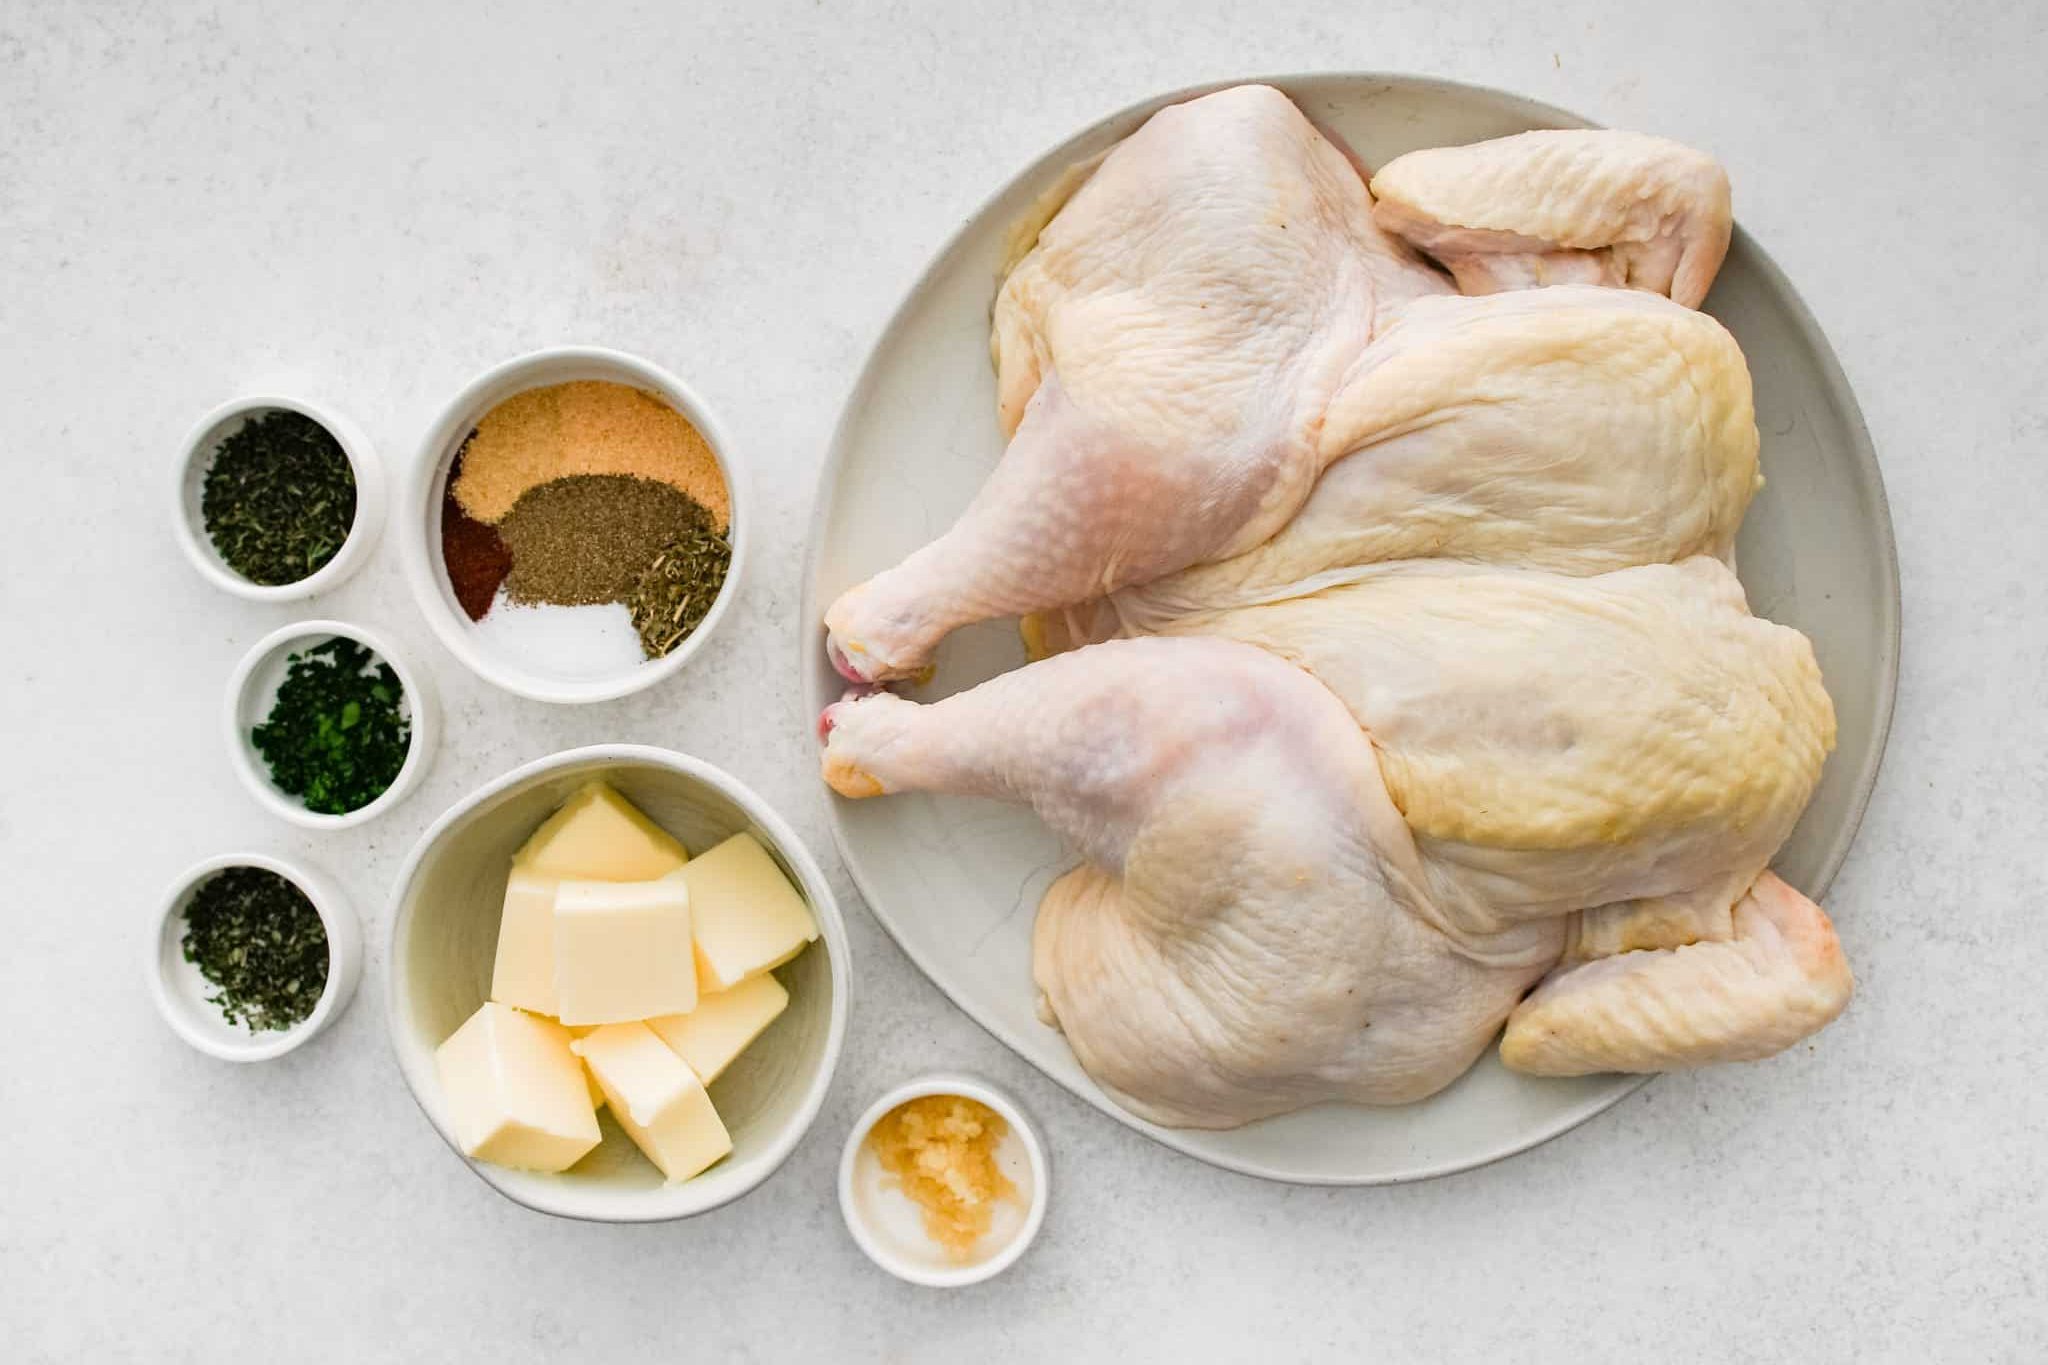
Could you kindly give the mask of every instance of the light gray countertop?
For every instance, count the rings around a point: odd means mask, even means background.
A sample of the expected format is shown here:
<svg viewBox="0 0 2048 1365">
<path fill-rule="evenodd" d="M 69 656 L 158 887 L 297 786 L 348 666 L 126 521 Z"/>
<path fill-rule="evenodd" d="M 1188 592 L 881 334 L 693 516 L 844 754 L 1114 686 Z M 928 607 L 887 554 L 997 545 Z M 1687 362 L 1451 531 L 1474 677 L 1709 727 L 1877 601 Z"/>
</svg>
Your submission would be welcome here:
<svg viewBox="0 0 2048 1365">
<path fill-rule="evenodd" d="M 2048 1336 L 2048 927 L 2048 348 L 2042 323 L 2048 190 L 2048 15 L 2035 3 L 1656 6 L 1549 3 L 768 4 L 191 6 L 5 2 L 0 14 L 0 600 L 12 645 L 0 657 L 0 846 L 11 940 L 0 958 L 0 1103 L 10 1140 L 0 1179 L 0 1334 L 12 1359 L 1129 1359 L 1194 1358 L 2038 1359 Z M 934 247 L 1005 176 L 1088 120 L 1152 92 L 1225 76 L 1343 68 L 1405 70 L 1494 85 L 1712 149 L 1731 168 L 1740 217 L 1801 288 L 1856 386 L 1885 468 L 1903 564 L 1906 647 L 1890 753 L 1858 847 L 1828 899 L 1862 988 L 1838 1025 L 1775 1062 L 1661 1080 L 1578 1131 L 1506 1164 L 1422 1186 L 1348 1192 L 1268 1186 L 1179 1158 L 1088 1109 L 1011 1057 L 921 978 L 870 918 L 834 859 L 794 675 L 801 552 L 817 465 L 864 350 Z M 399 860 L 432 814 L 521 760 L 601 739 L 666 743 L 730 768 L 786 812 L 832 869 L 854 936 L 856 1000 L 840 1074 L 816 1127 L 781 1174 L 747 1200 L 695 1222 L 625 1229 L 542 1219 L 496 1197 L 433 1138 L 393 1067 L 382 1027 L 384 901 Z M 720 412 L 755 471 L 760 528 L 737 614 L 679 681 L 624 702 L 567 710 L 501 696 L 465 673 L 428 633 L 388 543 L 364 574 L 312 608 L 250 607 L 202 584 L 168 535 L 166 461 L 191 420 L 224 397 L 271 382 L 319 392 L 356 419 L 395 470 L 448 396 L 488 363 L 570 339 L 634 350 L 682 374 Z M 1057 1168 L 1044 1238 L 1007 1277 L 967 1292 L 916 1291 L 874 1271 L 840 1227 L 832 1181 L 844 1128 L 879 1089 L 929 1065 L 967 1066 L 1014 1088 L 1042 1121 Z M 304 855 L 337 874 L 366 923 L 364 988 L 336 1029 L 282 1063 L 236 1069 L 191 1052 L 158 1023 L 140 981 L 140 932 L 168 879 L 201 856 L 245 846 Z M 305 836 L 262 814 L 238 787 L 219 746 L 220 689 L 237 655 L 272 626 L 312 612 L 375 623 L 436 675 L 446 706 L 445 742 L 423 788 L 389 817 L 343 835 Z"/>
</svg>

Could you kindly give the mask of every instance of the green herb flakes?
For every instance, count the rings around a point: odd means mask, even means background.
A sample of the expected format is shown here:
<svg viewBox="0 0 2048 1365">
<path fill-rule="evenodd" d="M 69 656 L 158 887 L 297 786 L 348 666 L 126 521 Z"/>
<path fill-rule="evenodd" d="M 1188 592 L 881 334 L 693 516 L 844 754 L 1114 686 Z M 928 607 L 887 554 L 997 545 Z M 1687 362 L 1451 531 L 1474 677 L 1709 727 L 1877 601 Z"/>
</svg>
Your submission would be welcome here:
<svg viewBox="0 0 2048 1365">
<path fill-rule="evenodd" d="M 222 870 L 200 886 L 184 910 L 183 958 L 196 966 L 217 993 L 208 997 L 229 1023 L 241 1023 L 255 1031 L 280 1031 L 296 1025 L 311 1014 L 325 988 L 329 966 L 328 939 L 319 915 L 304 892 L 284 877 L 260 867 L 238 867 Z"/>
<path fill-rule="evenodd" d="M 293 656 L 267 719 L 252 730 L 252 743 L 268 763 L 273 781 L 280 790 L 299 797 L 311 812 L 340 815 L 369 804 L 390 787 L 403 767 L 411 740 L 411 726 L 403 707 L 404 692 L 392 667 L 356 641 L 335 637 Z"/>
<path fill-rule="evenodd" d="M 353 470 L 337 439 L 314 419 L 290 410 L 275 410 L 250 419 L 219 445 L 205 479 L 200 506 L 208 534 L 221 559 L 250 582 L 266 586 L 288 585 L 310 576 L 330 561 L 347 538 L 355 517 L 357 493 Z"/>
<path fill-rule="evenodd" d="M 663 547 L 642 574 L 626 602 L 647 658 L 660 659 L 697 628 L 715 601 L 731 566 L 731 547 L 726 537 L 718 532 L 707 516 Z"/>
</svg>

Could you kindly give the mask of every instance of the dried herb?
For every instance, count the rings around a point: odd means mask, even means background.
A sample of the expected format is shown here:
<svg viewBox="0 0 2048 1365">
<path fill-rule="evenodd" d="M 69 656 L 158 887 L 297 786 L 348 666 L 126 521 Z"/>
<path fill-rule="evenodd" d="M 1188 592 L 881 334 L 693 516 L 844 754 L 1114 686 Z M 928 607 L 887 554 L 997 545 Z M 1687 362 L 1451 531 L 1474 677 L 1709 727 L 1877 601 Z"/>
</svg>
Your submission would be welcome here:
<svg viewBox="0 0 2048 1365">
<path fill-rule="evenodd" d="M 219 445 L 205 479 L 200 506 L 208 534 L 221 558 L 238 573 L 258 585 L 273 586 L 296 582 L 318 571 L 339 551 L 355 519 L 357 490 L 352 468 L 337 439 L 315 420 L 295 411 L 275 410 L 250 419 Z"/>
<path fill-rule="evenodd" d="M 661 658 L 696 629 L 710 609 L 730 571 L 731 543 L 714 528 L 707 514 L 702 523 L 666 545 L 642 574 L 627 603 L 647 658 Z"/>
<path fill-rule="evenodd" d="M 185 908 L 184 959 L 195 964 L 217 993 L 209 997 L 229 1023 L 242 1023 L 256 1032 L 287 1029 L 309 1017 L 325 988 L 329 966 L 328 939 L 319 915 L 304 892 L 284 877 L 260 867 L 236 867 L 223 870 L 201 885 Z"/>
<path fill-rule="evenodd" d="M 524 604 L 581 605 L 625 601 L 662 548 L 710 521 L 710 514 L 695 500 L 666 482 L 625 475 L 577 475 L 556 479 L 526 490 L 497 527 L 513 558 L 505 586 L 510 600 Z"/>
<path fill-rule="evenodd" d="M 274 783 L 283 791 L 300 797 L 308 809 L 323 814 L 344 814 L 368 804 L 389 788 L 403 766 L 411 742 L 410 723 L 402 707 L 404 693 L 394 670 L 365 646 L 343 637 L 335 637 L 293 656 L 267 719 L 252 730 L 252 742 L 268 763 Z"/>
</svg>

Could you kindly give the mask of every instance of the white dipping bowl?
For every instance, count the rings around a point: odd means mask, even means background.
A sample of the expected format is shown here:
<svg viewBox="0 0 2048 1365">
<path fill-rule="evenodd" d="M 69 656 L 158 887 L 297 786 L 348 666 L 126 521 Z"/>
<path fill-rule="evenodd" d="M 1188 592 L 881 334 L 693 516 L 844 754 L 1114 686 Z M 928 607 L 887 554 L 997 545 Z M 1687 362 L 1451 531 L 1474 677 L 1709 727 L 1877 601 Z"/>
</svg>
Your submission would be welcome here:
<svg viewBox="0 0 2048 1365">
<path fill-rule="evenodd" d="M 187 436 L 175 463 L 173 527 L 187 558 L 204 578 L 224 591 L 253 601 L 278 602 L 300 599 L 337 587 L 367 561 L 380 537 L 385 519 L 386 490 L 382 468 L 366 438 L 354 424 L 323 406 L 304 399 L 260 393 L 231 400 L 205 414 Z M 277 411 L 294 411 L 315 420 L 335 437 L 351 465 L 356 487 L 356 510 L 349 532 L 337 553 L 315 573 L 287 585 L 258 585 L 231 567 L 218 553 L 206 528 L 202 502 L 205 479 L 220 445 L 253 418 Z"/>
<path fill-rule="evenodd" d="M 1006 1270 L 1024 1254 L 1041 1229 L 1050 1199 L 1050 1166 L 1037 1130 L 1014 1097 L 985 1081 L 964 1074 L 936 1072 L 901 1084 L 877 1099 L 854 1125 L 843 1149 L 838 1178 L 840 1209 L 855 1243 L 878 1266 L 904 1281 L 928 1287 L 947 1288 L 980 1283 Z M 980 1101 L 1008 1121 L 1009 1131 L 996 1150 L 997 1164 L 1022 1195 L 1023 1208 L 998 1207 L 996 1220 L 974 1260 L 957 1263 L 922 1231 L 922 1210 L 897 1188 L 866 1141 L 872 1129 L 887 1113 L 910 1100 L 931 1095 L 957 1095 Z"/>
<path fill-rule="evenodd" d="M 231 674 L 225 697 L 224 734 L 230 761 L 242 783 L 259 804 L 286 821 L 313 830 L 337 830 L 363 824 L 398 804 L 422 780 L 432 758 L 438 733 L 438 710 L 428 677 L 411 667 L 383 635 L 361 626 L 333 620 L 309 620 L 281 627 L 253 645 Z M 372 802 L 344 814 L 317 813 L 273 783 L 268 763 L 254 745 L 251 731 L 268 717 L 292 655 L 337 636 L 358 641 L 391 666 L 400 681 L 411 726 L 408 754 L 390 786 Z"/>
<path fill-rule="evenodd" d="M 332 881 L 314 868 L 258 853 L 235 853 L 208 859 L 188 869 L 176 880 L 152 922 L 146 944 L 146 974 L 152 997 L 164 1020 L 180 1038 L 199 1051 L 230 1062 L 254 1062 L 276 1058 L 308 1042 L 343 1012 L 358 986 L 362 961 L 361 932 L 356 918 Z M 310 1016 L 288 1030 L 260 1032 L 227 1021 L 209 998 L 215 991 L 196 966 L 184 960 L 185 910 L 198 888 L 223 870 L 247 866 L 271 871 L 296 885 L 310 899 L 325 928 L 329 952 L 328 979 Z"/>
<path fill-rule="evenodd" d="M 388 954 L 388 1024 L 400 1070 L 422 1110 L 451 1150 L 462 1155 L 448 1117 L 435 1064 L 435 1051 L 488 997 L 504 891 L 513 855 L 576 788 L 601 777 L 696 854 L 738 831 L 752 832 L 773 855 L 809 904 L 821 937 L 776 973 L 791 995 L 784 1013 L 710 1086 L 711 1097 L 733 1140 L 732 1154 L 691 1180 L 669 1184 L 604 1112 L 602 1145 L 566 1173 L 546 1174 L 468 1162 L 481 1178 L 506 1197 L 540 1212 L 600 1222 L 655 1222 L 695 1216 L 745 1195 L 780 1167 L 810 1126 L 826 1095 L 842 1045 L 849 990 L 849 951 L 844 924 L 824 876 L 793 830 L 744 784 L 702 760 L 650 746 L 608 745 L 566 751 L 519 768 L 464 799 L 437 820 L 407 857 L 394 893 Z"/>
<path fill-rule="evenodd" d="M 744 564 L 749 498 L 728 437 L 704 403 L 679 379 L 651 363 L 617 351 L 592 347 L 557 347 L 518 357 L 488 370 L 460 392 L 433 423 L 411 473 L 403 519 L 404 562 L 415 597 L 436 634 L 456 657 L 484 680 L 518 695 L 551 703 L 587 703 L 613 699 L 642 690 L 678 673 L 725 618 L 736 596 Z M 573 674 L 553 673 L 517 657 L 467 616 L 456 598 L 441 558 L 441 515 L 448 474 L 459 451 L 484 416 L 505 399 L 523 391 L 570 382 L 595 380 L 624 384 L 655 396 L 684 416 L 702 434 L 716 458 L 729 495 L 731 565 L 715 601 L 695 630 L 662 659 L 638 661 L 617 670 Z"/>
</svg>

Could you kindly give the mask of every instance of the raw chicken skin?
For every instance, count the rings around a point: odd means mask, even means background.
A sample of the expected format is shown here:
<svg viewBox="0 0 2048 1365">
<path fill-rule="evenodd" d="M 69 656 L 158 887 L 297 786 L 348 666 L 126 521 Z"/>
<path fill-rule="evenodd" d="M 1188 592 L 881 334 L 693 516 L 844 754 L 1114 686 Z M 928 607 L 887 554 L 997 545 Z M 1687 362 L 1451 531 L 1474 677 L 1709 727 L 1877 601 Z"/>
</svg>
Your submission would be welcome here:
<svg viewBox="0 0 2048 1365">
<path fill-rule="evenodd" d="M 839 703 L 827 713 L 826 777 L 844 795 L 926 790 L 1026 801 L 1090 860 L 1047 892 L 1034 933 L 1035 972 L 1045 1011 L 1063 1027 L 1082 1065 L 1135 1112 L 1160 1123 L 1222 1128 L 1329 1098 L 1393 1104 L 1422 1098 L 1463 1073 L 1562 945 L 1562 920 L 1535 927 L 1520 958 L 1501 966 L 1475 961 L 1413 909 L 1425 895 L 1414 839 L 1386 796 L 1373 747 L 1337 700 L 1304 673 L 1259 650 L 1224 640 L 1117 641 L 1028 667 L 927 707 L 884 693 Z"/>
<path fill-rule="evenodd" d="M 1384 311 L 1445 284 L 1375 225 L 1358 171 L 1277 90 L 1245 86 L 1163 111 L 1117 148 L 1061 209 L 1004 284 L 995 308 L 999 416 L 1011 444 L 987 485 L 952 529 L 902 563 L 844 594 L 826 614 L 834 660 L 849 677 L 866 682 L 917 675 L 944 634 L 967 623 L 1081 600 L 1259 544 L 1294 515 L 1324 463 L 1315 438 L 1323 410 Z"/>
<path fill-rule="evenodd" d="M 823 715 L 825 778 L 848 798 L 928 789 L 1029 803 L 1082 857 L 1041 902 L 1032 961 L 1043 1010 L 1094 1079 L 1142 1117 L 1221 1128 L 1326 1100 L 1409 1103 L 1461 1075 L 1505 1022 L 1504 1062 L 1537 1075 L 1663 1069 L 1771 1055 L 1835 1018 L 1853 986 L 1826 913 L 1765 870 L 1810 798 L 1834 739 L 1834 713 L 1805 637 L 1751 615 L 1731 567 L 1735 534 L 1761 479 L 1749 372 L 1730 334 L 1698 312 L 1732 233 L 1726 177 L 1709 157 L 1660 139 L 1608 132 L 1539 133 L 1400 157 L 1372 180 L 1274 91 L 1249 86 L 1166 109 L 1056 196 L 994 305 L 999 421 L 1012 443 L 987 486 L 950 532 L 837 600 L 826 614 L 832 663 L 859 686 Z M 971 621 L 1016 613 L 1036 663 L 925 707 L 873 686 L 926 671 L 944 634 Z"/>
<path fill-rule="evenodd" d="M 1571 286 L 1478 298 L 1434 297 L 1414 301 L 1363 355 L 1331 404 L 1321 440 L 1339 453 L 1294 519 L 1270 540 L 1245 554 L 1171 574 L 1031 627 L 1043 651 L 1097 639 L 1161 630 L 1181 615 L 1274 599 L 1312 588 L 1320 576 L 1381 561 L 1437 557 L 1585 574 L 1706 554 L 1728 560 L 1744 511 L 1761 482 L 1750 377 L 1738 346 L 1718 322 L 1652 294 Z"/>
<path fill-rule="evenodd" d="M 1729 247 L 1733 222 L 1727 174 L 1712 158 L 1667 139 L 1613 131 L 1535 131 L 1472 145 L 1413 152 L 1390 163 L 1370 182 L 1379 223 L 1446 265 L 1466 295 L 1566 283 L 1622 285 L 1662 292 L 1689 308 L 1701 305 Z"/>
<path fill-rule="evenodd" d="M 1482 877 L 1482 900 L 1507 919 L 1553 915 L 1621 899 L 1677 893 L 1707 881 L 1732 858 L 1747 885 L 1783 841 L 1811 794 L 1835 735 L 1833 710 L 1805 636 L 1749 614 L 1739 582 L 1718 560 L 1699 558 L 1587 578 L 1459 566 L 1396 566 L 1312 595 L 1175 623 L 1175 632 L 1241 640 L 1295 662 L 1331 689 L 1375 742 L 1390 793 L 1407 822 L 1445 863 Z M 1556 854 L 1565 864 L 1534 876 Z"/>
<path fill-rule="evenodd" d="M 1245 85 L 1164 109 L 1108 154 L 1040 231 L 1000 288 L 992 317 L 999 423 L 1011 443 L 987 484 L 950 531 L 836 600 L 825 615 L 832 662 L 851 681 L 872 682 L 922 676 L 943 636 L 972 621 L 1065 608 L 1262 546 L 1294 518 L 1329 463 L 1369 448 L 1385 471 L 1361 517 L 1411 489 L 1429 501 L 1362 554 L 1527 555 L 1531 564 L 1566 559 L 1574 508 L 1602 523 L 1584 542 L 1585 571 L 1718 548 L 1733 531 L 1724 490 L 1753 486 L 1754 435 L 1746 379 L 1730 380 L 1732 346 L 1710 321 L 1686 325 L 1608 299 L 1487 303 L 1449 299 L 1446 279 L 1381 224 L 1358 166 L 1271 87 Z M 1585 280 L 1669 287 L 1680 302 L 1698 302 L 1726 244 L 1726 183 L 1711 159 L 1671 143 L 1619 133 L 1576 131 L 1402 157 L 1380 177 L 1429 190 L 1421 202 L 1450 213 L 1497 192 L 1513 198 L 1513 220 L 1563 241 Z M 1565 520 L 1529 534 L 1536 492 L 1495 509 L 1484 490 L 1506 487 L 1565 452 L 1567 465 L 1547 477 Z M 1500 266 L 1476 267 L 1412 215 L 1392 220 L 1468 279 L 1503 288 Z M 1634 360 L 1639 377 L 1594 403 L 1586 392 Z M 1673 545 L 1617 528 L 1670 523 Z M 1528 245 L 1489 234 L 1483 252 Z M 1482 529 L 1497 510 L 1512 524 Z"/>
<path fill-rule="evenodd" d="M 1572 911 L 1704 888 L 1727 904 L 1754 881 L 1806 802 L 1833 736 L 1833 714 L 1804 637 L 1749 616 L 1732 573 L 1712 559 L 1588 578 L 1448 567 L 1396 568 L 1308 597 L 1181 624 L 1198 635 L 1101 643 L 1021 669 L 927 707 L 881 692 L 829 709 L 825 775 L 846 796 L 929 789 L 1028 802 L 1088 860 L 1047 893 L 1035 934 L 1034 972 L 1045 1001 L 1085 1067 L 1136 1112 L 1161 1122 L 1222 1127 L 1328 1099 L 1394 1103 L 1419 1099 L 1463 1073 L 1523 989 L 1562 958 Z M 1636 1044 L 1636 1061 L 1691 1064 L 1695 1033 L 1725 1050 L 1773 1049 L 1812 1016 L 1802 958 L 1698 1020 Z M 1552 1051 L 1580 1038 L 1580 1015 L 1564 1016 Z M 1656 997 L 1682 1016 L 1682 993 Z"/>
<path fill-rule="evenodd" d="M 1537 1075 L 1568 1076 L 1607 1071 L 1640 1072 L 1767 1057 L 1816 1032 L 1840 1014 L 1853 990 L 1853 979 L 1830 921 L 1818 907 L 1774 875 L 1766 872 L 1734 907 L 1728 941 L 1704 942 L 1602 958 L 1553 976 L 1512 1013 L 1503 1039 L 1502 1058 L 1511 1068 Z"/>
</svg>

